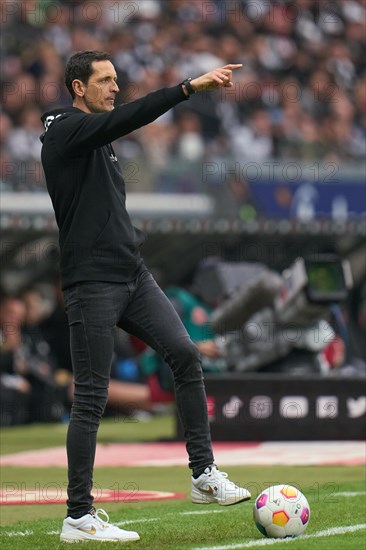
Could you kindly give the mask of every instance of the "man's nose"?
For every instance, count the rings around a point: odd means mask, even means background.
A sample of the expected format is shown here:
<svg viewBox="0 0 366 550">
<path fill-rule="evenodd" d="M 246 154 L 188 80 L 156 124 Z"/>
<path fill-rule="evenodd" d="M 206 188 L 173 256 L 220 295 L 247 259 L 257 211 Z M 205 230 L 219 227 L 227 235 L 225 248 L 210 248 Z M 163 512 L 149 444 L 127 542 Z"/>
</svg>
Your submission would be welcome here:
<svg viewBox="0 0 366 550">
<path fill-rule="evenodd" d="M 119 88 L 117 83 L 115 82 L 114 82 L 112 87 L 112 91 L 116 93 L 118 93 L 119 92 Z"/>
</svg>

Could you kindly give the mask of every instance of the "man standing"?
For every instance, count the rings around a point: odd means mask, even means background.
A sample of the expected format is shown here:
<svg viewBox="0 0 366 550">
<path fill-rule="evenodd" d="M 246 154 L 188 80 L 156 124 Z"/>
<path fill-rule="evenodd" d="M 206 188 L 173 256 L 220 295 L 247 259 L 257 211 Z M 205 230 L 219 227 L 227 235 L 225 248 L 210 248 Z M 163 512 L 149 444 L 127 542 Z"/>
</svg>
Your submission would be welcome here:
<svg viewBox="0 0 366 550">
<path fill-rule="evenodd" d="M 42 137 L 42 162 L 59 229 L 62 283 L 70 330 L 71 348 L 75 385 L 74 398 L 67 438 L 68 472 L 68 513 L 62 527 L 61 541 L 93 540 L 139 540 L 138 534 L 117 528 L 101 517 L 103 511 L 95 510 L 91 493 L 97 432 L 106 403 L 113 346 L 113 330 L 116 325 L 143 340 L 161 355 L 171 367 L 174 375 L 177 408 L 183 424 L 192 477 L 192 501 L 198 503 L 216 502 L 222 505 L 230 505 L 251 498 L 248 491 L 235 485 L 214 465 L 202 372 L 198 350 L 189 337 L 172 305 L 158 286 L 144 264 L 139 251 L 145 237 L 142 232 L 133 227 L 125 206 L 125 184 L 111 142 L 154 120 L 195 92 L 232 85 L 232 71 L 242 65 L 228 65 L 170 88 L 161 89 L 133 102 L 115 107 L 114 103 L 118 88 L 116 71 L 107 52 L 83 51 L 73 55 L 66 66 L 65 81 L 73 100 L 73 106 L 46 112 L 42 118 L 46 130 Z"/>
</svg>

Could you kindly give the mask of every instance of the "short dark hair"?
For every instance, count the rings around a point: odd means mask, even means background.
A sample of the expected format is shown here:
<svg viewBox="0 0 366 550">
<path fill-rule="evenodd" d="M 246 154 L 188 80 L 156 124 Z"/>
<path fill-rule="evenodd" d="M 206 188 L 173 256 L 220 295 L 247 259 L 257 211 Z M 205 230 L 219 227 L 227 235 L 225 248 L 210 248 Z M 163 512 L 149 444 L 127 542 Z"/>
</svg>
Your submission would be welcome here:
<svg viewBox="0 0 366 550">
<path fill-rule="evenodd" d="M 79 51 L 71 56 L 66 66 L 65 73 L 65 84 L 73 99 L 75 98 L 75 93 L 72 86 L 72 82 L 76 79 L 80 80 L 85 84 L 87 84 L 89 77 L 93 74 L 92 61 L 98 61 L 111 60 L 111 57 L 109 53 L 95 50 L 86 50 L 84 51 Z"/>
</svg>

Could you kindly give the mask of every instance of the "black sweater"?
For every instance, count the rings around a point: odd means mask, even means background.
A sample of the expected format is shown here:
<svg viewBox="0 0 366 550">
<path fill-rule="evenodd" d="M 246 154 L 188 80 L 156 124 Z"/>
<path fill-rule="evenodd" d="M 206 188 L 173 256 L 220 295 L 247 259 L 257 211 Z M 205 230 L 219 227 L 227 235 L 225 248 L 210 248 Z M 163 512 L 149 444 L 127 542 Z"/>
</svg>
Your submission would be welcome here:
<svg viewBox="0 0 366 550">
<path fill-rule="evenodd" d="M 187 97 L 180 86 L 161 89 L 133 102 L 116 107 L 113 111 L 100 114 L 88 114 L 74 107 L 66 107 L 47 112 L 41 117 L 47 131 L 40 137 L 43 144 L 41 156 L 48 190 L 52 201 L 59 230 L 60 262 L 63 289 L 81 281 L 100 281 L 125 282 L 133 280 L 143 264 L 139 249 L 145 238 L 144 233 L 133 227 L 125 205 L 126 200 L 125 185 L 120 167 L 112 149 L 111 142 L 151 122 Z"/>
</svg>

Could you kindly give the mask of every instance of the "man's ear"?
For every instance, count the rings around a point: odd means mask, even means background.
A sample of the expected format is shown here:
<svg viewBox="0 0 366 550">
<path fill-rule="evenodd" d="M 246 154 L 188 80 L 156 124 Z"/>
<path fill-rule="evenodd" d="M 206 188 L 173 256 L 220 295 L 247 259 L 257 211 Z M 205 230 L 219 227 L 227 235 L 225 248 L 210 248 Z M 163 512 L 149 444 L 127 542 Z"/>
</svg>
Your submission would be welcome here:
<svg viewBox="0 0 366 550">
<path fill-rule="evenodd" d="M 84 83 L 80 80 L 79 79 L 75 79 L 72 83 L 72 86 L 76 96 L 80 97 L 84 97 L 85 93 L 85 87 Z"/>
</svg>

